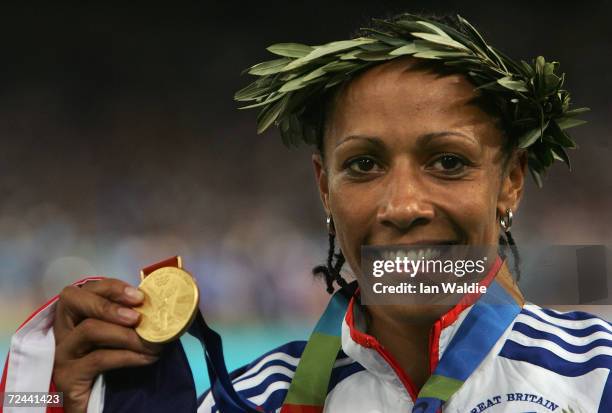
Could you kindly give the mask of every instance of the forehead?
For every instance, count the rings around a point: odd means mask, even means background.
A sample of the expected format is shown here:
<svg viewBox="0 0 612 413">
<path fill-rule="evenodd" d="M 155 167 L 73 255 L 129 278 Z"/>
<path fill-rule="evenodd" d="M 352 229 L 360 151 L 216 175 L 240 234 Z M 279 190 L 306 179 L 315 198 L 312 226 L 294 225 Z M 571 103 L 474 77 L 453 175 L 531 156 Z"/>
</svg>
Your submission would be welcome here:
<svg viewBox="0 0 612 413">
<path fill-rule="evenodd" d="M 399 139 L 407 141 L 422 134 L 447 130 L 454 130 L 472 135 L 484 144 L 499 144 L 501 140 L 493 118 L 473 102 L 478 95 L 474 86 L 461 74 L 446 74 L 429 65 L 423 65 L 421 59 L 401 58 L 371 68 L 343 87 L 336 95 L 326 133 L 326 140 L 335 141 L 345 136 L 356 135 L 376 136 L 383 139 Z"/>
</svg>

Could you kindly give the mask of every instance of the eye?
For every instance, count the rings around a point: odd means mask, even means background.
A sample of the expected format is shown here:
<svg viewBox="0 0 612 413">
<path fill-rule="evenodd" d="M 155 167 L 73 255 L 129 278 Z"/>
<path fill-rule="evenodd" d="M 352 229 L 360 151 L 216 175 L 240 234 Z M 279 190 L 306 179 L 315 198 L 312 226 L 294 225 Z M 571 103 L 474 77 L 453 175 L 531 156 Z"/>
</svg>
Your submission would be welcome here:
<svg viewBox="0 0 612 413">
<path fill-rule="evenodd" d="M 431 165 L 432 168 L 446 173 L 457 173 L 462 171 L 467 164 L 465 160 L 455 155 L 449 154 L 444 154 L 436 159 Z"/>
<path fill-rule="evenodd" d="M 377 162 L 371 158 L 367 157 L 358 157 L 350 160 L 345 164 L 345 168 L 347 168 L 350 172 L 355 173 L 367 173 L 372 171 L 379 167 Z"/>
</svg>

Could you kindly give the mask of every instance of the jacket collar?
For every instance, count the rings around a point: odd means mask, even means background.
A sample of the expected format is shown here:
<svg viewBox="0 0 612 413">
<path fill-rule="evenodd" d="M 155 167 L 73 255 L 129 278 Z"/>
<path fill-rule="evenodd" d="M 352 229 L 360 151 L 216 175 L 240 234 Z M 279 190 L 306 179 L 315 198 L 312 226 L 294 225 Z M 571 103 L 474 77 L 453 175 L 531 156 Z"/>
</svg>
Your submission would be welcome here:
<svg viewBox="0 0 612 413">
<path fill-rule="evenodd" d="M 357 301 L 358 291 L 350 300 L 342 325 L 342 349 L 350 357 L 382 380 L 403 390 L 399 393 L 413 400 L 417 398 L 418 390 L 390 353 L 380 344 L 376 338 L 366 333 L 367 329 L 365 313 L 365 309 Z M 448 344 L 471 309 L 473 305 L 481 297 L 481 293 L 465 294 L 456 305 L 443 315 L 433 324 L 430 334 L 430 371 L 433 372 L 444 352 Z M 505 262 L 499 256 L 480 284 L 488 286 L 494 279 L 510 292 L 522 307 L 524 301 L 522 295 Z"/>
</svg>

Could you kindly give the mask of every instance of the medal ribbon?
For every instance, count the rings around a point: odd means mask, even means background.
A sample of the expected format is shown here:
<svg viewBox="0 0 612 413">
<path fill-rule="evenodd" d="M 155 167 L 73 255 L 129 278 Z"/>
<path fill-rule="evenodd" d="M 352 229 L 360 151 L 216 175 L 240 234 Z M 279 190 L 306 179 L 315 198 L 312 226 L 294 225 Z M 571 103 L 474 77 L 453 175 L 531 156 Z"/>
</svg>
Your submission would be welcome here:
<svg viewBox="0 0 612 413">
<path fill-rule="evenodd" d="M 225 413 L 257 413 L 263 411 L 248 400 L 238 395 L 233 386 L 224 360 L 222 341 L 220 335 L 209 327 L 206 323 L 200 311 L 198 310 L 196 317 L 189 330 L 190 334 L 198 339 L 202 345 L 205 355 L 212 394 L 219 411 Z"/>
<path fill-rule="evenodd" d="M 461 325 L 446 349 L 436 368 L 419 393 L 412 413 L 435 413 L 440 411 L 444 403 L 457 392 L 470 375 L 475 371 L 497 342 L 504 332 L 513 321 L 521 310 L 521 307 L 514 297 L 502 284 L 495 280 L 488 286 L 487 291 L 474 305 Z"/>
<path fill-rule="evenodd" d="M 349 300 L 356 288 L 355 282 L 333 294 L 325 311 L 313 331 L 302 355 L 285 401 L 282 412 L 318 412 L 322 410 L 332 369 L 341 347 L 341 341 L 340 337 L 342 322 Z M 220 412 L 227 413 L 249 413 L 262 412 L 263 410 L 238 394 L 234 389 L 224 360 L 221 337 L 207 325 L 200 311 L 188 332 L 198 339 L 201 343 L 205 353 L 212 394 Z"/>
<path fill-rule="evenodd" d="M 349 302 L 357 287 L 357 283 L 353 282 L 333 295 L 323 315 L 318 322 L 309 339 L 297 367 L 280 413 L 317 413 L 322 412 L 326 397 L 331 373 L 341 347 L 341 334 L 342 324 Z"/>
</svg>

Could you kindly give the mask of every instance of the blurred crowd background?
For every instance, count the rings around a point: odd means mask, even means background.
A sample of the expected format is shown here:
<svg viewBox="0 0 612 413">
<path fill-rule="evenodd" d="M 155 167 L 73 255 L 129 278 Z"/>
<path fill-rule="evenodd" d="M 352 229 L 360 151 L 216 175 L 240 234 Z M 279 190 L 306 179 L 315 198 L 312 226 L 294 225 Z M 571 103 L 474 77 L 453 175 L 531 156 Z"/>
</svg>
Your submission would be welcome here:
<svg viewBox="0 0 612 413">
<path fill-rule="evenodd" d="M 29 3 L 0 7 L 0 356 L 5 355 L 10 335 L 27 314 L 57 293 L 65 285 L 87 275 L 106 275 L 137 283 L 139 268 L 178 253 L 183 256 L 186 267 L 199 277 L 206 317 L 230 335 L 230 343 L 244 360 L 286 339 L 303 337 L 327 300 L 323 283 L 312 279 L 311 268 L 325 260 L 327 244 L 324 216 L 314 183 L 309 148 L 284 149 L 276 130 L 256 137 L 254 112 L 237 110 L 232 95 L 251 80 L 240 71 L 269 57 L 264 47 L 279 42 L 323 43 L 346 37 L 373 17 L 401 11 L 459 13 L 475 24 L 492 44 L 514 56 L 529 59 L 542 53 L 548 60 L 560 60 L 576 105 L 592 107 L 588 125 L 573 130 L 581 149 L 572 153 L 573 173 L 560 164 L 554 167 L 542 190 L 530 181 L 512 231 L 519 244 L 612 244 L 612 188 L 610 130 L 612 79 L 610 50 L 612 3 L 605 1 L 571 2 L 368 1 L 312 1 L 306 2 L 212 2 L 123 4 L 33 5 Z"/>
</svg>

